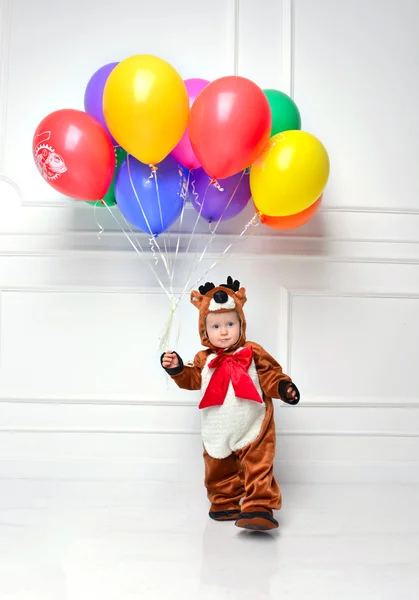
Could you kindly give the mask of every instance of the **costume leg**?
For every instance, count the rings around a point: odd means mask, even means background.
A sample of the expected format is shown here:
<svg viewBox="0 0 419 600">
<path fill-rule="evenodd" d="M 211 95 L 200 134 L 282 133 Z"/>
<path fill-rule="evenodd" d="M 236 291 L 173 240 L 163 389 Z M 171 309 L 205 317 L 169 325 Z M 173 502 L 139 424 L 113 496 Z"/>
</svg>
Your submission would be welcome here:
<svg viewBox="0 0 419 600">
<path fill-rule="evenodd" d="M 244 474 L 245 496 L 241 507 L 242 513 L 236 524 L 239 526 L 254 529 L 263 529 L 277 527 L 277 522 L 272 518 L 273 511 L 281 508 L 282 501 L 280 489 L 275 479 L 273 471 L 273 463 L 275 455 L 276 438 L 272 399 L 266 399 L 266 414 L 260 434 L 256 440 L 244 448 L 236 452 L 242 466 Z M 259 526 L 248 527 L 243 519 L 242 524 L 238 523 L 248 513 L 268 513 L 268 520 L 273 526 L 262 526 L 265 519 L 255 519 L 254 524 Z"/>
<path fill-rule="evenodd" d="M 210 456 L 204 448 L 205 478 L 205 485 L 207 489 L 208 498 L 211 503 L 210 514 L 211 518 L 218 520 L 229 520 L 237 518 L 240 512 L 240 501 L 244 494 L 243 476 L 238 458 L 233 454 L 223 459 L 217 459 Z"/>
</svg>

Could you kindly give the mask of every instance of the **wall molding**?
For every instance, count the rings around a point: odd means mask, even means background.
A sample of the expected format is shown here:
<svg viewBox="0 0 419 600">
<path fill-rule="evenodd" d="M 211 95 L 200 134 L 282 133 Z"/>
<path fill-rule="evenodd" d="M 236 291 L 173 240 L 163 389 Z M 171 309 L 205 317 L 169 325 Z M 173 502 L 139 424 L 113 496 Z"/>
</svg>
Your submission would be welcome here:
<svg viewBox="0 0 419 600">
<path fill-rule="evenodd" d="M 230 75 L 239 75 L 239 36 L 240 24 L 239 13 L 240 9 L 239 4 L 239 0 L 228 0 L 227 15 L 227 21 L 228 25 L 227 29 L 228 41 L 227 43 L 229 51 L 229 60 L 228 60 Z"/>
<path fill-rule="evenodd" d="M 279 293 L 279 301 L 280 305 L 279 312 L 279 360 L 285 373 L 290 372 L 289 352 L 290 344 L 290 295 L 288 290 L 285 286 L 281 286 Z"/>
<path fill-rule="evenodd" d="M 288 299 L 285 304 L 286 304 L 288 311 L 281 310 L 280 317 L 280 321 L 286 323 L 287 335 L 287 347 L 283 350 L 284 354 L 287 358 L 288 372 L 292 370 L 291 364 L 292 356 L 292 319 L 293 299 L 297 297 L 336 298 L 358 298 L 381 299 L 418 300 L 419 300 L 419 293 L 386 293 L 356 292 L 346 291 L 346 292 L 314 290 L 294 289 L 288 289 L 284 287 L 281 290 L 281 297 L 288 293 Z M 400 407 L 415 406 L 419 406 L 419 400 L 414 400 L 412 405 L 406 399 L 394 404 Z M 369 405 L 371 401 L 367 401 Z"/>
<path fill-rule="evenodd" d="M 384 264 L 419 264 L 419 211 L 384 209 L 340 207 L 336 209 L 324 208 L 303 228 L 292 231 L 279 232 L 260 225 L 250 229 L 240 238 L 239 233 L 254 214 L 250 205 L 235 221 L 222 223 L 207 255 L 212 260 L 220 255 L 231 243 L 236 242 L 227 255 L 239 258 L 246 255 L 246 260 L 259 260 L 261 255 L 270 259 L 295 259 Z M 125 234 L 106 211 L 101 213 L 100 220 L 104 232 L 98 237 L 99 230 L 91 206 L 79 207 L 76 202 L 66 208 L 56 208 L 15 207 L 10 211 L 10 203 L 6 198 L 0 204 L 4 209 L 4 217 L 0 223 L 0 256 L 13 257 L 71 256 L 77 259 L 82 253 L 91 257 L 134 256 L 135 252 Z M 189 260 L 185 253 L 190 237 L 190 230 L 195 222 L 195 212 L 191 209 L 186 211 L 182 231 L 178 232 L 175 226 L 171 228 L 171 240 L 180 239 L 179 260 Z M 137 238 L 148 252 L 149 246 L 149 236 L 140 232 L 127 235 L 132 240 Z M 203 222 L 199 227 L 199 236 L 204 235 L 201 245 L 209 233 L 208 229 Z"/>
<path fill-rule="evenodd" d="M 295 33 L 295 21 L 294 0 L 282 0 L 282 38 L 283 42 L 282 49 L 282 84 L 280 88 L 283 92 L 287 94 L 292 98 L 294 97 L 294 55 Z"/>
<path fill-rule="evenodd" d="M 298 296 L 307 297 L 311 296 L 316 297 L 339 297 L 362 298 L 385 299 L 396 299 L 419 300 L 419 293 L 387 293 L 353 292 L 324 291 L 297 289 L 290 289 L 289 291 L 291 299 Z"/>
<path fill-rule="evenodd" d="M 6 144 L 7 106 L 10 50 L 11 26 L 12 0 L 0 0 L 0 90 L 0 173 L 4 174 L 5 166 Z"/>
<path fill-rule="evenodd" d="M 165 408 L 186 407 L 197 410 L 198 401 L 194 398 L 182 400 L 174 398 L 169 401 L 162 397 L 153 399 L 131 395 L 123 395 L 102 397 L 96 396 L 87 396 L 83 394 L 74 394 L 70 396 L 33 396 L 29 397 L 18 396 L 14 397 L 9 395 L 0 396 L 0 404 L 63 405 L 104 406 L 112 406 L 116 407 L 129 406 Z M 395 399 L 391 397 L 386 398 L 380 397 L 360 397 L 356 400 L 343 397 L 323 397 L 305 396 L 304 400 L 296 406 L 290 406 L 278 400 L 275 404 L 275 410 L 292 410 L 340 408 L 373 409 L 396 409 L 400 408 L 419 409 L 419 398 L 403 398 Z"/>
<path fill-rule="evenodd" d="M 404 207 L 393 207 L 363 206 L 335 206 L 326 204 L 319 207 L 318 213 L 341 213 L 370 214 L 404 215 L 408 216 L 415 215 L 419 215 L 419 209 Z M 21 203 L 22 208 L 29 209 L 70 209 L 88 213 L 92 210 L 91 206 L 76 200 L 63 196 L 58 196 L 53 200 L 23 200 Z M 188 204 L 185 210 L 194 210 Z M 235 59 L 231 57 L 232 65 Z M 230 0 L 231 3 L 236 0 Z"/>
<path fill-rule="evenodd" d="M 79 459 L 66 457 L 38 458 L 29 455 L 18 458 L 8 458 L 0 457 L 0 478 L 7 479 L 86 481 L 156 481 L 173 482 L 177 485 L 181 482 L 196 483 L 202 475 L 204 467 L 203 460 L 192 459 L 187 461 L 174 460 L 170 461 L 154 460 L 142 461 L 137 459 L 115 460 L 85 457 Z M 330 484 L 335 483 L 399 483 L 406 484 L 419 483 L 419 461 L 311 461 L 303 460 L 295 461 L 275 460 L 274 465 L 276 474 L 281 484 L 293 483 L 304 484 L 313 482 Z"/>
<path fill-rule="evenodd" d="M 164 435 L 185 436 L 201 436 L 201 430 L 183 429 L 153 429 L 131 428 L 91 428 L 70 427 L 66 428 L 52 427 L 48 428 L 42 427 L 0 427 L 0 434 L 14 434 L 18 433 L 25 434 L 86 434 L 121 435 L 153 435 L 160 436 Z M 419 438 L 419 432 L 386 430 L 318 430 L 314 431 L 300 430 L 277 430 L 276 437 L 328 437 L 337 438 L 342 437 L 395 438 Z"/>
<path fill-rule="evenodd" d="M 0 288 L 0 375 L 1 377 L 2 365 L 2 348 L 3 344 L 2 339 L 2 319 L 3 317 L 2 310 L 3 290 Z"/>
<path fill-rule="evenodd" d="M 419 209 L 398 207 L 386 207 L 382 208 L 374 206 L 352 206 L 322 206 L 318 209 L 320 213 L 341 213 L 378 214 L 401 215 L 419 215 Z"/>
<path fill-rule="evenodd" d="M 419 240 L 363 239 L 354 239 L 325 236 L 289 236 L 255 235 L 248 238 L 243 238 L 227 252 L 227 257 L 254 262 L 260 261 L 262 256 L 267 260 L 295 260 L 352 263 L 387 264 L 419 264 Z M 114 232 L 98 240 L 95 232 L 79 231 L 56 234 L 0 234 L 0 257 L 71 257 L 75 259 L 80 256 L 101 257 L 135 257 L 135 252 L 124 236 Z M 211 250 L 204 256 L 209 260 L 215 260 L 238 236 L 234 234 L 220 234 L 213 243 Z M 180 248 L 178 257 L 179 261 L 190 258 L 189 254 L 185 256 L 185 248 Z M 141 241 L 147 249 L 146 257 L 152 256 L 148 249 L 148 238 L 144 237 Z M 185 242 L 190 236 L 184 236 Z"/>
<path fill-rule="evenodd" d="M 362 206 L 337 206 L 329 205 L 325 204 L 320 206 L 318 213 L 344 213 L 367 214 L 408 215 L 406 216 L 419 215 L 419 209 L 398 206 L 394 207 Z M 91 206 L 84 203 L 65 196 L 58 196 L 53 200 L 26 200 L 22 201 L 22 208 L 33 209 L 43 209 L 47 208 L 56 209 L 67 209 L 71 208 L 72 210 L 83 211 L 87 213 L 92 210 Z M 231 64 L 235 64 L 234 51 L 232 50 L 232 57 L 230 60 Z M 229 35 L 229 39 L 233 40 L 233 28 L 231 25 L 231 30 Z M 193 208 L 187 205 L 185 210 L 193 211 Z M 230 4 L 239 0 L 229 0 Z M 7 2 L 12 0 L 2 0 Z M 231 41 L 232 45 L 235 42 Z"/>
<path fill-rule="evenodd" d="M 2 293 L 63 293 L 67 294 L 94 293 L 138 295 L 156 295 L 167 296 L 159 286 L 153 287 L 147 286 L 125 287 L 127 286 L 115 287 L 111 287 L 104 285 L 73 285 L 66 287 L 54 285 L 54 286 L 43 285 L 33 286 L 35 285 L 21 286 L 1 286 L 0 293 L 0 299 Z M 173 286 L 173 291 L 176 296 L 183 291 L 183 288 Z"/>
</svg>

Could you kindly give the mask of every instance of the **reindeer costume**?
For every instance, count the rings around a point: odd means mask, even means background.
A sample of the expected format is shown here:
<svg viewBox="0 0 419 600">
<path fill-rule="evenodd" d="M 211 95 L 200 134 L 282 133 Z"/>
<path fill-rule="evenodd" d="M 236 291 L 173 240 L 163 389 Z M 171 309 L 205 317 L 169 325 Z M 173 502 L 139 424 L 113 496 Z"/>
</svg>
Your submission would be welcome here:
<svg viewBox="0 0 419 600">
<path fill-rule="evenodd" d="M 179 367 L 165 369 L 180 388 L 191 390 L 201 390 L 201 409 L 205 470 L 205 484 L 211 505 L 209 516 L 216 520 L 235 520 L 237 526 L 249 529 L 265 530 L 277 527 L 278 523 L 273 516 L 273 510 L 281 508 L 281 493 L 273 473 L 276 438 L 272 398 L 280 398 L 291 405 L 299 402 L 299 391 L 288 376 L 283 373 L 281 367 L 260 345 L 246 340 L 246 322 L 243 310 L 247 291 L 229 277 L 226 284 L 215 287 L 211 282 L 191 293 L 191 301 L 199 310 L 199 331 L 202 344 L 208 348 L 197 353 L 192 366 L 185 366 L 178 354 Z M 220 313 L 236 310 L 240 323 L 240 334 L 236 343 L 227 349 L 221 349 L 212 345 L 207 335 L 206 318 L 210 312 Z"/>
</svg>

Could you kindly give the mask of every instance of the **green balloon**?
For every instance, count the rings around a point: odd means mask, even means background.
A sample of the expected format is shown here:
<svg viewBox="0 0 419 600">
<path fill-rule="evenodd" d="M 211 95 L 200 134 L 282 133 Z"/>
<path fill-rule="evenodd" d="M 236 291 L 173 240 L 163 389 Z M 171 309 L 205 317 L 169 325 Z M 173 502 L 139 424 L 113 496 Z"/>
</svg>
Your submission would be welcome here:
<svg viewBox="0 0 419 600">
<path fill-rule="evenodd" d="M 116 160 L 116 164 L 114 174 L 110 185 L 107 192 L 104 197 L 100 200 L 96 201 L 87 201 L 89 204 L 101 206 L 113 206 L 116 204 L 115 195 L 115 183 L 117 174 L 122 163 L 125 159 L 128 153 L 122 148 L 116 145 L 114 148 Z"/>
<path fill-rule="evenodd" d="M 289 96 L 280 91 L 272 89 L 265 89 L 264 93 L 268 100 L 271 109 L 272 117 L 272 124 L 271 137 L 283 131 L 296 130 L 301 130 L 301 117 L 297 106 Z"/>
</svg>

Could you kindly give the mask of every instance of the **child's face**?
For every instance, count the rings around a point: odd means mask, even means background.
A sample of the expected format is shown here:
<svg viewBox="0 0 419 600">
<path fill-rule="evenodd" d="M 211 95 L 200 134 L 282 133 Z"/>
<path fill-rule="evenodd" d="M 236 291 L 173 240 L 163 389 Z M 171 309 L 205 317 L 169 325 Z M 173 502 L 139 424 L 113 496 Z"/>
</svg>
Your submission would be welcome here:
<svg viewBox="0 0 419 600">
<path fill-rule="evenodd" d="M 232 310 L 227 312 L 219 313 L 208 313 L 206 320 L 206 325 L 207 333 L 210 343 L 214 346 L 225 349 L 236 344 L 240 336 L 240 321 L 236 311 Z"/>
</svg>

